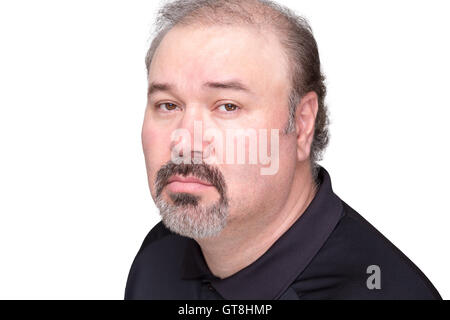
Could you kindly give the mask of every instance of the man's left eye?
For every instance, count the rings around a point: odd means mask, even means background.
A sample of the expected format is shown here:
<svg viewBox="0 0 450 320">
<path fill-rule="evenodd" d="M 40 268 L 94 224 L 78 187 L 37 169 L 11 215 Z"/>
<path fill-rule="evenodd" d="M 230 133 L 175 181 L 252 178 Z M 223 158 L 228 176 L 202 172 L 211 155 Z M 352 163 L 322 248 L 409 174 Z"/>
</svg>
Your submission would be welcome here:
<svg viewBox="0 0 450 320">
<path fill-rule="evenodd" d="M 221 110 L 227 113 L 231 113 L 236 111 L 240 108 L 239 107 L 233 104 L 229 103 L 218 106 L 218 109 L 223 109 Z"/>
</svg>

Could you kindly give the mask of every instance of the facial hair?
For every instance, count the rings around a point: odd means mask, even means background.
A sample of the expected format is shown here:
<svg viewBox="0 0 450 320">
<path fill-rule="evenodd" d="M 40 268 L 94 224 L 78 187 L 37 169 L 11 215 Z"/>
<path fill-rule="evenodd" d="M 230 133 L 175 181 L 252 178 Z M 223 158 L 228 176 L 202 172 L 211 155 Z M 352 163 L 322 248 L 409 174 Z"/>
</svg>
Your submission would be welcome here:
<svg viewBox="0 0 450 320">
<path fill-rule="evenodd" d="M 155 184 L 156 188 L 156 196 L 155 203 L 160 212 L 163 224 L 173 232 L 186 237 L 197 239 L 213 237 L 219 234 L 225 227 L 227 223 L 228 211 L 228 198 L 226 192 L 226 186 L 224 178 L 222 174 L 217 167 L 213 167 L 203 162 L 199 163 L 184 163 L 178 164 L 170 161 L 157 172 Z M 178 175 L 185 176 L 190 175 L 203 180 L 213 185 L 217 190 L 220 196 L 219 200 L 212 204 L 208 205 L 200 204 L 201 196 L 195 195 L 188 193 L 168 193 L 171 203 L 163 199 L 161 195 L 164 188 L 167 184 L 169 178 L 174 175 Z"/>
</svg>

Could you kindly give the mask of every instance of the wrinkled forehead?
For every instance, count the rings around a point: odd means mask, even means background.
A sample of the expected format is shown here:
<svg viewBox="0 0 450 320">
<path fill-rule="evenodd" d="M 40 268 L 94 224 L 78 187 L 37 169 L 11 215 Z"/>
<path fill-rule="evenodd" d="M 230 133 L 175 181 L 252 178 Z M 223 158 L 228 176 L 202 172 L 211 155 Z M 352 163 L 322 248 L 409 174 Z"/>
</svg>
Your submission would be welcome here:
<svg viewBox="0 0 450 320">
<path fill-rule="evenodd" d="M 279 40 L 274 32 L 261 32 L 247 26 L 218 26 L 176 26 L 167 33 L 156 50 L 152 60 L 149 72 L 149 82 L 156 81 L 173 83 L 179 86 L 190 88 L 196 88 L 207 81 L 239 78 L 247 86 L 254 92 L 266 92 L 268 87 L 279 86 L 285 86 L 289 83 L 288 78 L 288 66 L 285 52 Z"/>
</svg>

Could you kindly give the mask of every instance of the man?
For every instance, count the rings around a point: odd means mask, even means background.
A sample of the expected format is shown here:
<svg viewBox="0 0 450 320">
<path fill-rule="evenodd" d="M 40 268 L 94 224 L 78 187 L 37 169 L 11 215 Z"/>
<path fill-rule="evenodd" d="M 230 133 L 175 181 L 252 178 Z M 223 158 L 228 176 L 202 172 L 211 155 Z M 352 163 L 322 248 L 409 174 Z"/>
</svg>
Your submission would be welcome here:
<svg viewBox="0 0 450 320">
<path fill-rule="evenodd" d="M 131 267 L 125 291 L 125 299 L 440 299 L 439 293 L 420 270 L 389 241 L 332 191 L 329 173 L 317 163 L 328 141 L 327 112 L 324 100 L 326 92 L 316 43 L 307 22 L 288 9 L 268 1 L 179 0 L 166 4 L 159 12 L 157 33 L 146 58 L 149 82 L 148 101 L 142 132 L 142 139 L 151 194 L 163 219 L 147 235 Z"/>
</svg>

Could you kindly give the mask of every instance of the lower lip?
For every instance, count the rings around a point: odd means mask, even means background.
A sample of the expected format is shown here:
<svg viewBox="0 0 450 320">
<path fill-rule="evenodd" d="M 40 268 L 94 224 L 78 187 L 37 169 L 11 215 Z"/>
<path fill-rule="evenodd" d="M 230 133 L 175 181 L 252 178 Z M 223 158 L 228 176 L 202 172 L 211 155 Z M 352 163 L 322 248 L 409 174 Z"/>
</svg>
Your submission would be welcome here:
<svg viewBox="0 0 450 320">
<path fill-rule="evenodd" d="M 202 192 L 210 189 L 214 187 L 211 185 L 206 185 L 198 183 L 188 182 L 173 181 L 167 185 L 168 190 L 172 192 Z"/>
</svg>

